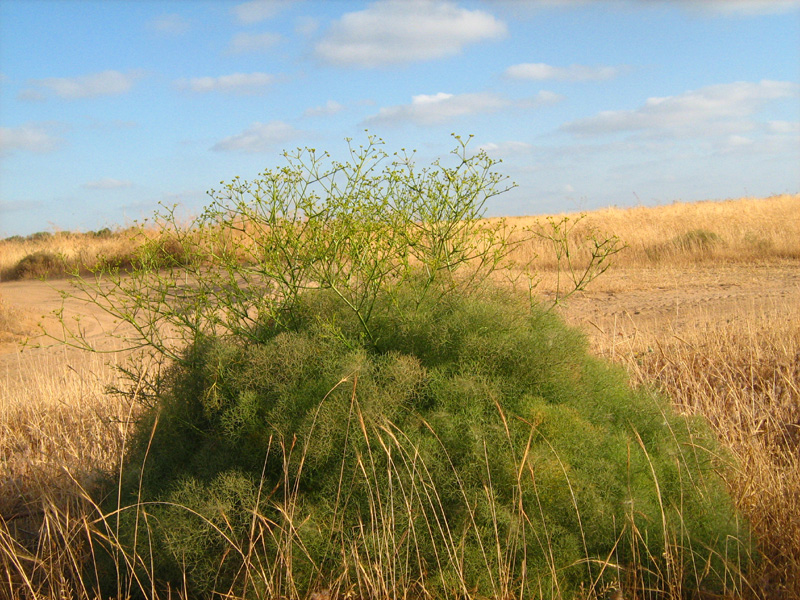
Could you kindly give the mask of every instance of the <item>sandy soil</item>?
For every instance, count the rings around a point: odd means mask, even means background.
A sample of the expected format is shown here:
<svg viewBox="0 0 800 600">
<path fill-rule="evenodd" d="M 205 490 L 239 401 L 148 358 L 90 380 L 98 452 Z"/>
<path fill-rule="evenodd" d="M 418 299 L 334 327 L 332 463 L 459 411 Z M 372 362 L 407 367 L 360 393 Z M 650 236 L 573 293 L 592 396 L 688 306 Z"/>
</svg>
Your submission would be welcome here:
<svg viewBox="0 0 800 600">
<path fill-rule="evenodd" d="M 796 260 L 760 265 L 692 265 L 684 267 L 669 267 L 610 270 L 593 284 L 588 291 L 573 295 L 559 310 L 567 321 L 582 328 L 590 335 L 599 331 L 621 335 L 632 331 L 668 327 L 677 332 L 704 322 L 730 320 L 743 311 L 778 309 L 782 306 L 800 306 L 800 264 Z M 8 306 L 16 309 L 32 323 L 41 322 L 50 334 L 57 336 L 62 328 L 52 312 L 62 308 L 61 292 L 71 290 L 67 280 L 49 281 L 21 281 L 0 283 L 0 295 Z M 108 314 L 75 298 L 63 300 L 64 318 L 70 323 L 74 317 L 79 317 L 88 339 L 101 345 L 110 343 L 108 335 L 118 331 L 117 325 Z M 26 352 L 45 353 L 65 352 L 63 348 L 52 346 L 52 340 L 33 337 L 30 342 L 39 342 L 52 347 L 25 351 L 19 355 L 19 344 L 10 342 L 0 344 L 0 372 L 6 375 L 24 368 Z M 551 296 L 544 285 L 541 291 L 546 298 Z"/>
<path fill-rule="evenodd" d="M 769 311 L 791 305 L 800 306 L 800 261 L 785 262 L 760 265 L 694 265 L 681 268 L 639 269 L 624 269 L 608 271 L 587 291 L 569 298 L 561 311 L 567 321 L 591 332 L 595 327 L 606 331 L 613 327 L 629 330 L 652 330 L 665 327 L 678 331 L 705 322 L 729 321 L 744 312 Z"/>
<path fill-rule="evenodd" d="M 73 297 L 62 299 L 62 293 L 77 294 L 75 288 L 65 278 L 49 281 L 29 280 L 0 283 L 0 297 L 8 308 L 12 309 L 22 322 L 21 328 L 30 331 L 29 337 L 16 336 L 16 340 L 4 338 L 0 343 L 0 382 L 18 380 L 24 382 L 28 378 L 36 375 L 33 371 L 53 358 L 63 362 L 65 356 L 68 364 L 76 366 L 89 360 L 89 353 L 68 347 L 56 340 L 64 338 L 62 324 L 55 312 L 63 309 L 63 322 L 73 325 L 79 322 L 87 340 L 100 349 L 108 350 L 120 347 L 113 335 L 119 333 L 119 327 L 112 317 L 98 308 Z M 42 335 L 43 328 L 49 335 Z"/>
</svg>

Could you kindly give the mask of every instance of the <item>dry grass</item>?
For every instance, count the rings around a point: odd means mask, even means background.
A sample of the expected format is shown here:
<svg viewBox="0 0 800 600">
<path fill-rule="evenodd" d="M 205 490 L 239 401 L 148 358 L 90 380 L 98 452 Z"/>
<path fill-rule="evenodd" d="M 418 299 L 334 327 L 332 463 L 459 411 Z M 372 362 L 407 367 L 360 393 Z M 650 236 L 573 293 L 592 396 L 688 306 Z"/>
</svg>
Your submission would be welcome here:
<svg viewBox="0 0 800 600">
<path fill-rule="evenodd" d="M 80 587 L 89 549 L 87 532 L 93 527 L 94 512 L 85 492 L 94 490 L 102 478 L 118 469 L 132 409 L 131 403 L 105 394 L 106 386 L 115 381 L 117 374 L 106 358 L 67 351 L 56 353 L 27 350 L 6 361 L 0 378 L 0 532 L 0 598 L 88 598 L 88 592 Z"/>
<path fill-rule="evenodd" d="M 800 599 L 800 307 L 778 300 L 771 305 L 750 306 L 724 318 L 695 309 L 691 319 L 679 323 L 666 317 L 646 322 L 606 322 L 588 330 L 595 352 L 627 366 L 634 382 L 661 385 L 681 410 L 704 415 L 740 467 L 726 478 L 737 505 L 752 524 L 765 559 L 749 580 L 761 598 Z M 81 563 L 90 551 L 85 533 L 93 527 L 93 510 L 81 488 L 93 486 L 98 473 L 114 473 L 119 463 L 131 406 L 102 392 L 116 374 L 100 359 L 64 354 L 46 356 L 24 352 L 0 371 L 0 571 L 0 580 L 14 581 L 17 587 L 0 587 L 0 597 L 36 598 L 89 597 L 80 586 Z M 608 274 L 616 291 L 658 289 L 675 285 L 676 270 L 683 265 L 769 265 L 777 261 L 800 258 L 800 194 L 769 198 L 671 205 L 656 208 L 608 209 L 589 213 L 580 226 L 619 236 L 629 247 L 616 257 L 614 269 Z M 0 274 L 9 274 L 24 257 L 43 250 L 66 255 L 79 262 L 124 249 L 124 237 L 59 236 L 37 241 L 0 241 Z M 0 303 L 0 335 L 13 340 L 25 334 L 24 313 Z M 532 265 L 546 273 L 552 266 L 546 246 L 531 241 L 517 251 L 520 262 L 539 256 Z M 532 217 L 508 220 L 519 227 L 533 225 Z"/>
<path fill-rule="evenodd" d="M 134 236 L 134 230 L 121 230 L 116 232 L 100 233 L 74 233 L 66 232 L 34 234 L 25 238 L 15 237 L 0 240 L 0 281 L 51 276 L 62 276 L 74 270 L 90 268 L 104 261 L 119 262 L 129 258 L 132 250 L 131 240 Z"/>
<path fill-rule="evenodd" d="M 680 410 L 704 416 L 738 464 L 738 470 L 727 475 L 727 483 L 737 505 L 753 527 L 764 557 L 760 573 L 752 579 L 766 598 L 800 598 L 800 307 L 792 303 L 776 302 L 769 306 L 746 307 L 731 317 L 724 318 L 700 311 L 689 321 L 677 326 L 668 319 L 641 327 L 620 320 L 615 326 L 594 328 L 591 336 L 594 348 L 600 354 L 626 365 L 635 383 L 642 384 L 655 383 L 668 393 Z"/>
<path fill-rule="evenodd" d="M 687 203 L 678 202 L 660 207 L 608 208 L 588 213 L 573 231 L 573 238 L 577 239 L 592 230 L 619 237 L 628 247 L 613 261 L 619 267 L 689 264 L 699 262 L 749 262 L 756 260 L 800 258 L 800 219 L 794 218 L 800 211 L 800 194 L 769 197 Z M 0 240 L 0 280 L 62 275 L 73 270 L 88 270 L 104 262 L 123 266 L 130 265 L 139 244 L 166 233 L 132 228 L 113 232 L 81 233 L 59 232 L 55 234 L 43 233 Z M 555 267 L 551 248 L 546 240 L 534 239 L 524 243 L 515 251 L 513 258 L 523 264 L 531 263 L 536 269 L 547 270 Z M 509 225 L 519 229 L 535 228 L 546 219 L 540 217 L 515 217 L 507 219 Z M 579 213 L 553 216 L 557 220 L 565 217 L 573 221 L 579 218 Z"/>
<path fill-rule="evenodd" d="M 618 236 L 628 247 L 613 260 L 617 267 L 647 267 L 691 264 L 699 262 L 738 263 L 760 260 L 800 258 L 800 219 L 796 218 L 800 211 L 800 193 L 760 199 L 755 198 L 691 203 L 678 202 L 660 207 L 608 208 L 588 213 L 575 230 L 575 237 L 586 234 L 591 228 L 605 234 Z M 532 240 L 521 247 L 514 257 L 521 262 L 532 260 L 536 268 L 545 269 L 555 267 L 552 251 L 543 240 Z M 508 218 L 508 224 L 521 228 L 536 226 L 543 219 L 534 217 Z M 572 213 L 555 217 L 576 219 L 581 215 Z"/>
<path fill-rule="evenodd" d="M 22 309 L 8 305 L 1 296 L 0 299 L 0 343 L 20 341 L 35 332 L 35 323 L 33 315 Z"/>
</svg>

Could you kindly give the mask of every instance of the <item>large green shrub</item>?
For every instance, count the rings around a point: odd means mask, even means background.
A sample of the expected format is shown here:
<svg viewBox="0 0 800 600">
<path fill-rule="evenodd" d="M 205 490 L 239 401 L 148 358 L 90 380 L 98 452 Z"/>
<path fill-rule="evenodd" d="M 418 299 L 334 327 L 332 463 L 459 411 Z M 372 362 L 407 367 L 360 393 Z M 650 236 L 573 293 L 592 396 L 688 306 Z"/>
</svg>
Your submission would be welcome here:
<svg viewBox="0 0 800 600">
<path fill-rule="evenodd" d="M 359 597 L 387 597 L 397 588 L 441 596 L 562 596 L 613 582 L 666 591 L 681 585 L 719 590 L 735 581 L 729 562 L 737 559 L 739 531 L 729 499 L 715 473 L 715 448 L 702 424 L 676 415 L 652 392 L 630 390 L 623 373 L 588 356 L 582 337 L 551 314 L 494 289 L 491 298 L 451 296 L 413 311 L 381 310 L 372 327 L 375 343 L 366 340 L 355 314 L 330 292 L 310 292 L 301 296 L 292 326 L 263 323 L 258 343 L 209 338 L 195 343 L 165 378 L 160 404 L 151 411 L 127 463 L 121 504 L 146 503 L 124 513 L 124 543 L 132 544 L 138 520 L 138 546 L 135 550 L 162 583 L 187 581 L 192 594 L 210 594 L 212 590 L 280 596 L 333 588 L 341 592 L 356 589 Z M 377 302 L 413 302 L 405 293 Z"/>
<path fill-rule="evenodd" d="M 497 286 L 496 279 L 514 239 L 504 224 L 481 221 L 485 200 L 502 191 L 502 180 L 485 154 L 469 155 L 461 142 L 454 168 L 435 164 L 420 171 L 406 155 L 389 162 L 372 139 L 366 148 L 351 149 L 351 161 L 327 166 L 314 150 L 290 156 L 288 167 L 266 172 L 255 182 L 232 181 L 191 228 L 181 229 L 169 212 L 160 222 L 180 261 L 145 260 L 124 276 L 114 269 L 97 273 L 88 297 L 129 325 L 163 368 L 131 367 L 132 391 L 147 406 L 109 501 L 104 542 L 109 569 L 98 568 L 98 580 L 113 594 L 180 588 L 192 598 L 231 593 L 234 597 L 297 598 L 325 590 L 337 597 L 565 597 L 606 593 L 614 586 L 656 596 L 688 589 L 737 590 L 736 568 L 747 556 L 733 511 L 716 471 L 720 458 L 703 425 L 674 414 L 663 400 L 645 390 L 630 390 L 624 374 L 589 356 L 582 337 L 532 301 Z M 597 238 L 585 276 L 571 276 L 576 288 L 601 271 L 618 243 Z M 547 238 L 568 242 L 557 227 Z"/>
</svg>

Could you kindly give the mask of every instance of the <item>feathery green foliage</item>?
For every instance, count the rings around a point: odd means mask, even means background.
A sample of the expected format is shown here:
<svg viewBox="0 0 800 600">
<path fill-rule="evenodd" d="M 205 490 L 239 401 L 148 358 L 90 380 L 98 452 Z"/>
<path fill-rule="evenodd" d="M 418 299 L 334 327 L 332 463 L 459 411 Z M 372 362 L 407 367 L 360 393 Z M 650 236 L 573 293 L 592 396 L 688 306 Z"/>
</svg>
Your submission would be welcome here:
<svg viewBox="0 0 800 600">
<path fill-rule="evenodd" d="M 654 394 L 630 389 L 623 374 L 588 356 L 583 338 L 548 311 L 495 285 L 516 238 L 504 223 L 481 220 L 486 200 L 507 188 L 485 153 L 470 154 L 459 137 L 453 167 L 437 162 L 420 170 L 404 152 L 391 159 L 373 137 L 366 146 L 350 147 L 350 161 L 340 164 L 310 149 L 287 156 L 287 167 L 266 171 L 254 182 L 235 180 L 213 195 L 214 203 L 189 227 L 180 227 L 172 211 L 160 218 L 161 234 L 143 248 L 127 274 L 110 265 L 81 283 L 86 296 L 132 328 L 132 342 L 161 358 L 161 371 L 131 366 L 132 393 L 149 407 L 139 425 L 105 519 L 106 537 L 95 549 L 106 548 L 109 568 L 97 568 L 99 584 L 113 594 L 181 589 L 190 597 L 301 598 L 325 589 L 334 597 L 523 597 L 566 598 L 621 586 L 642 593 L 679 595 L 682 586 L 739 591 L 735 564 L 749 548 L 715 470 L 722 463 L 701 423 L 677 416 Z M 538 233 L 552 243 L 576 290 L 601 273 L 620 243 L 589 232 L 593 247 L 588 265 L 577 266 L 567 247 L 571 222 L 563 220 Z"/>
<path fill-rule="evenodd" d="M 145 503 L 124 514 L 125 541 L 132 544 L 135 520 L 139 526 L 137 554 L 154 561 L 154 572 L 176 585 L 188 580 L 191 594 L 222 592 L 299 596 L 321 589 L 356 590 L 361 597 L 382 597 L 394 589 L 418 590 L 438 596 L 568 596 L 580 589 L 638 577 L 643 588 L 662 589 L 678 584 L 720 590 L 734 581 L 728 560 L 745 547 L 724 487 L 715 473 L 716 449 L 702 424 L 673 414 L 662 400 L 645 390 L 631 391 L 622 372 L 588 356 L 582 337 L 551 314 L 494 289 L 491 298 L 450 296 L 409 311 L 387 308 L 416 301 L 411 293 L 378 297 L 379 315 L 372 324 L 374 343 L 364 338 L 356 315 L 331 291 L 308 292 L 297 298 L 296 320 L 290 326 L 265 322 L 258 343 L 210 338 L 197 342 L 167 375 L 161 402 L 141 428 L 122 488 L 122 505 Z"/>
</svg>

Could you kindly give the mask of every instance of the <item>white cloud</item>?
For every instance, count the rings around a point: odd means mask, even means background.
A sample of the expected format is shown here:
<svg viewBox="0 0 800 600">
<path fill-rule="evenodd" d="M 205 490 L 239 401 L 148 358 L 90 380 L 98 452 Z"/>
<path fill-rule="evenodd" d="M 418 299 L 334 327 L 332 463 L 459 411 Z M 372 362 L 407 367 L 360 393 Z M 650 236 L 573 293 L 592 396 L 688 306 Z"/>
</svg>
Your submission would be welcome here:
<svg viewBox="0 0 800 600">
<path fill-rule="evenodd" d="M 566 67 L 556 67 L 542 63 L 522 63 L 510 67 L 504 72 L 508 77 L 519 79 L 546 80 L 550 79 L 572 81 L 596 81 L 612 79 L 621 73 L 620 67 L 573 65 Z"/>
<path fill-rule="evenodd" d="M 142 77 L 142 73 L 138 71 L 123 73 L 113 70 L 108 70 L 102 72 L 70 78 L 48 78 L 31 81 L 31 84 L 41 89 L 47 90 L 64 99 L 77 99 L 111 95 L 119 95 L 129 91 L 136 80 Z M 20 99 L 41 99 L 40 90 L 35 89 L 23 90 L 20 95 Z"/>
<path fill-rule="evenodd" d="M 500 157 L 511 156 L 528 153 L 532 150 L 533 146 L 527 143 L 518 141 L 507 141 L 498 143 L 490 142 L 479 146 L 478 149 L 484 151 L 489 155 L 493 157 Z"/>
<path fill-rule="evenodd" d="M 366 124 L 378 123 L 391 124 L 410 122 L 420 125 L 436 125 L 460 117 L 483 113 L 490 113 L 510 108 L 534 108 L 559 101 L 562 97 L 552 92 L 543 91 L 533 98 L 524 100 L 510 100 L 497 94 L 487 92 L 454 95 L 441 92 L 432 95 L 420 94 L 411 98 L 411 103 L 381 108 L 378 112 L 365 120 Z"/>
<path fill-rule="evenodd" d="M 243 132 L 233 136 L 226 137 L 211 148 L 215 151 L 237 151 L 251 153 L 266 152 L 272 150 L 276 145 L 283 144 L 296 137 L 300 132 L 290 125 L 281 121 L 272 121 L 268 123 L 255 122 Z"/>
<path fill-rule="evenodd" d="M 281 34 L 269 32 L 256 34 L 244 33 L 239 33 L 233 36 L 228 51 L 232 53 L 263 52 L 278 44 L 282 38 Z"/>
<path fill-rule="evenodd" d="M 254 93 L 273 83 L 276 79 L 273 75 L 262 73 L 253 73 L 247 74 L 236 73 L 217 77 L 202 77 L 176 80 L 175 84 L 178 88 L 199 93 L 215 92 L 219 91 L 230 93 Z"/>
<path fill-rule="evenodd" d="M 236 5 L 232 10 L 238 21 L 245 24 L 250 24 L 260 22 L 271 18 L 287 7 L 291 4 L 291 0 L 253 0 Z"/>
<path fill-rule="evenodd" d="M 690 10 L 727 16 L 753 16 L 775 14 L 780 14 L 800 9 L 800 0 L 676 0 Z"/>
<path fill-rule="evenodd" d="M 381 0 L 360 11 L 345 14 L 339 21 L 335 22 L 327 34 L 316 46 L 316 53 L 323 61 L 342 66 L 375 67 L 384 65 L 429 60 L 458 54 L 468 44 L 504 37 L 507 32 L 505 24 L 486 12 L 461 8 L 449 1 L 420 0 Z"/>
<path fill-rule="evenodd" d="M 616 9 L 639 9 L 662 8 L 666 6 L 676 6 L 694 14 L 715 17 L 744 17 L 787 13 L 800 9 L 800 0 L 604 0 L 603 5 Z M 531 0 L 524 2 L 517 0 L 484 0 L 488 3 L 498 5 L 512 11 L 516 15 L 533 15 L 542 10 L 551 9 L 564 9 L 577 8 L 592 4 L 598 4 L 598 0 Z"/>
<path fill-rule="evenodd" d="M 86 189 L 95 190 L 106 190 L 128 188 L 133 186 L 132 182 L 125 180 L 121 180 L 110 178 L 103 178 L 98 180 L 87 182 L 82 187 Z"/>
<path fill-rule="evenodd" d="M 10 153 L 16 151 L 27 151 L 37 153 L 47 153 L 55 150 L 61 145 L 61 139 L 53 136 L 40 126 L 30 125 L 22 125 L 24 126 L 10 128 L 6 127 L 0 127 L 0 154 Z"/>
<path fill-rule="evenodd" d="M 747 146 L 752 145 L 753 141 L 751 138 L 745 136 L 737 135 L 731 135 L 727 138 L 727 142 L 729 146 L 736 146 L 734 147 Z"/>
<path fill-rule="evenodd" d="M 737 134 L 754 126 L 747 119 L 770 100 L 797 96 L 800 86 L 794 83 L 765 80 L 757 83 L 747 82 L 713 85 L 674 96 L 649 98 L 641 107 L 632 110 L 614 111 L 605 111 L 591 117 L 581 119 L 564 124 L 560 129 L 577 135 L 590 136 L 621 132 L 646 131 L 679 136 L 684 135 L 692 136 L 698 133 Z"/>
<path fill-rule="evenodd" d="M 769 133 L 780 134 L 800 134 L 800 122 L 780 121 L 770 121 L 767 125 Z"/>
<path fill-rule="evenodd" d="M 418 125 L 433 125 L 445 122 L 454 118 L 483 113 L 489 113 L 511 108 L 533 108 L 553 103 L 561 99 L 559 95 L 545 91 L 530 99 L 513 101 L 494 93 L 472 93 L 456 95 L 441 92 L 433 95 L 414 95 L 410 104 L 393 106 L 381 108 L 377 114 L 367 118 L 364 123 L 369 124 L 375 123 L 392 124 L 406 122 L 412 122 Z"/>
<path fill-rule="evenodd" d="M 536 107 L 551 105 L 559 102 L 563 100 L 564 96 L 547 90 L 539 91 L 536 96 L 526 101 L 521 102 L 519 107 L 526 108 L 538 108 Z"/>
<path fill-rule="evenodd" d="M 337 102 L 332 100 L 328 100 L 325 105 L 309 108 L 304 111 L 303 116 L 307 117 L 330 116 L 340 112 L 346 107 Z"/>
<path fill-rule="evenodd" d="M 149 24 L 150 29 L 160 34 L 174 36 L 181 35 L 189 31 L 190 25 L 188 21 L 178 14 L 164 14 L 152 20 Z"/>
<path fill-rule="evenodd" d="M 366 123 L 394 123 L 410 121 L 420 125 L 431 125 L 440 123 L 456 117 L 485 112 L 494 112 L 509 106 L 510 102 L 500 96 L 490 93 L 480 93 L 457 95 L 442 93 L 438 93 L 434 95 L 421 95 L 413 96 L 411 104 L 393 106 L 381 108 L 377 114 L 367 118 Z"/>
</svg>

